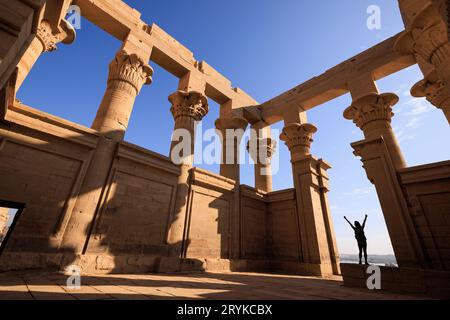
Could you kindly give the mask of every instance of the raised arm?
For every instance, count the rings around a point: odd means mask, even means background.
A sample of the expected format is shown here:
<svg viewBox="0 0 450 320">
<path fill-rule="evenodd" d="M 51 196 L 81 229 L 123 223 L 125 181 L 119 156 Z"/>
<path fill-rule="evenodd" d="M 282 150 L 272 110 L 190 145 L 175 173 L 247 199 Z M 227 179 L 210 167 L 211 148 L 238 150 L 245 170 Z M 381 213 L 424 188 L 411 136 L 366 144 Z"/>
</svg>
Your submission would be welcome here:
<svg viewBox="0 0 450 320">
<path fill-rule="evenodd" d="M 364 230 L 367 220 L 368 216 L 366 213 L 365 217 L 362 227 Z"/>
<path fill-rule="evenodd" d="M 348 218 L 344 216 L 344 218 L 348 223 L 351 227 L 352 229 L 356 229 L 355 228 L 351 222 L 347 219 Z"/>
</svg>

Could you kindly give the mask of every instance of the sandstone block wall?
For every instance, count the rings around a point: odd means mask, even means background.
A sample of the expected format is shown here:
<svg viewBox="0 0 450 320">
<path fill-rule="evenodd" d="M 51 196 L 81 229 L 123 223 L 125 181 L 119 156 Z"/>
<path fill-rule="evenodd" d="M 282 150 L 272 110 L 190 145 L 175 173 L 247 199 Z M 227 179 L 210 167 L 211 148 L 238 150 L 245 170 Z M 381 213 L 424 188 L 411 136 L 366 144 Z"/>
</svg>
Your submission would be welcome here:
<svg viewBox="0 0 450 320">
<path fill-rule="evenodd" d="M 119 142 L 111 159 L 105 159 L 105 166 L 109 166 L 107 181 L 96 181 L 87 192 L 100 191 L 101 197 L 92 221 L 78 240 L 82 244 L 83 253 L 76 252 L 62 243 L 72 216 L 82 214 L 74 209 L 74 204 L 79 197 L 87 174 L 87 168 L 99 143 L 98 132 L 17 103 L 8 111 L 8 123 L 0 124 L 0 200 L 19 204 L 23 209 L 0 258 L 0 270 L 14 270 L 32 268 L 61 268 L 76 263 L 88 272 L 129 272 L 158 271 L 163 259 L 186 259 L 202 266 L 206 260 L 210 269 L 257 270 L 285 270 L 284 261 L 298 266 L 294 268 L 290 264 L 288 269 L 320 275 L 320 268 L 301 267 L 300 240 L 294 190 L 267 193 L 245 186 L 236 186 L 234 181 L 198 168 L 192 168 L 187 198 L 186 215 L 181 251 L 173 257 L 167 238 L 176 211 L 176 198 L 181 168 L 171 163 L 168 158 L 126 142 Z"/>
<path fill-rule="evenodd" d="M 400 179 L 408 204 L 413 222 L 427 259 L 429 262 L 429 268 L 440 270 L 450 270 L 450 161 L 415 167 L 408 168 L 400 171 Z"/>
</svg>

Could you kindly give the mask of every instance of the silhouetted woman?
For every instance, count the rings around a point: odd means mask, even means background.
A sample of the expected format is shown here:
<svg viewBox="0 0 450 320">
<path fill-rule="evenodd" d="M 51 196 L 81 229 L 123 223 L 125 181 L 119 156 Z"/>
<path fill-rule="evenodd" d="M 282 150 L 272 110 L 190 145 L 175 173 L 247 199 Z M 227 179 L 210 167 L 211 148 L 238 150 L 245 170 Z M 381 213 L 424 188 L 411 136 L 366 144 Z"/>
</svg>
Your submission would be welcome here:
<svg viewBox="0 0 450 320">
<path fill-rule="evenodd" d="M 362 264 L 362 255 L 364 251 L 365 264 L 368 265 L 367 252 L 367 241 L 364 230 L 368 216 L 369 215 L 365 215 L 365 217 L 362 227 L 361 224 L 357 221 L 355 221 L 355 225 L 353 226 L 349 220 L 345 217 L 344 217 L 346 221 L 347 221 L 354 231 L 355 233 L 355 237 L 357 241 L 359 250 L 359 264 Z"/>
</svg>

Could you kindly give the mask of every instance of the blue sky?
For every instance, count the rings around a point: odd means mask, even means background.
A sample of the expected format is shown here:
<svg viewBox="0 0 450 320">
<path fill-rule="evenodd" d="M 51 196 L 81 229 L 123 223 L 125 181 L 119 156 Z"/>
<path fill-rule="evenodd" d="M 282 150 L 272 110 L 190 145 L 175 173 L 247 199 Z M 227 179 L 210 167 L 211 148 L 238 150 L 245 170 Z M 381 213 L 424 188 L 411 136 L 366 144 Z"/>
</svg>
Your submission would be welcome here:
<svg viewBox="0 0 450 320">
<path fill-rule="evenodd" d="M 323 0 L 317 1 L 295 0 L 233 0 L 223 1 L 197 0 L 182 2 L 178 0 L 152 1 L 127 0 L 127 3 L 141 12 L 143 20 L 156 23 L 194 52 L 197 59 L 206 61 L 257 100 L 263 102 L 321 73 L 367 48 L 401 31 L 404 26 L 395 0 Z M 87 21 L 83 20 L 76 42 L 70 46 L 60 45 L 58 51 L 42 56 L 19 92 L 18 97 L 25 104 L 87 126 L 91 125 L 106 86 L 107 67 L 121 43 Z M 350 143 L 362 139 L 362 132 L 342 116 L 343 111 L 351 102 L 350 96 L 346 95 L 309 111 L 309 121 L 319 128 L 312 150 L 315 156 L 322 157 L 332 164 L 330 200 L 339 247 L 342 253 L 356 253 L 352 230 L 344 223 L 343 216 L 347 215 L 351 220 L 362 219 L 365 213 L 369 214 L 367 232 L 370 253 L 386 254 L 392 250 L 374 188 L 368 181 L 359 159 L 353 156 Z M 381 92 L 396 92 L 401 98 L 393 123 L 409 166 L 450 159 L 449 137 L 450 129 L 442 113 L 424 101 L 409 97 L 409 88 L 423 77 L 415 66 L 377 82 Z M 168 156 L 173 123 L 167 96 L 176 90 L 179 80 L 152 63 L 155 70 L 154 83 L 143 89 L 137 100 L 126 136 L 126 140 Z M 281 165 L 279 173 L 273 177 L 275 191 L 293 187 L 289 152 L 282 143 L 279 147 Z M 369 30 L 366 25 L 368 7 L 374 4 L 381 8 L 382 30 Z M 203 128 L 212 128 L 219 114 L 219 106 L 211 101 L 211 111 L 204 119 Z M 253 168 L 242 165 L 242 183 L 253 186 Z M 217 173 L 219 166 L 201 166 Z M 281 130 L 283 124 L 279 123 L 272 128 Z"/>
</svg>

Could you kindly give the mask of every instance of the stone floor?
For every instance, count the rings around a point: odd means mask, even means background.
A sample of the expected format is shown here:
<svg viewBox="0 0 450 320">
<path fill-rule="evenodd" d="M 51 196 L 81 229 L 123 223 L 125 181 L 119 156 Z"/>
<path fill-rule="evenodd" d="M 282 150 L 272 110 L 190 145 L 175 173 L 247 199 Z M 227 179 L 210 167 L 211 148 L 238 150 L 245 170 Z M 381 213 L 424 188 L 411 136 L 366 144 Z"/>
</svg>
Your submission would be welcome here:
<svg viewBox="0 0 450 320">
<path fill-rule="evenodd" d="M 341 278 L 337 277 L 326 280 L 308 277 L 274 275 L 270 274 L 235 273 L 184 274 L 170 275 L 155 274 L 137 275 L 83 275 L 81 290 L 71 291 L 66 288 L 66 276 L 56 273 L 48 273 L 22 272 L 20 273 L 6 273 L 0 274 L 0 300 L 22 300 L 29 299 L 44 300 L 79 299 L 83 300 L 110 299 L 132 299 L 141 300 L 170 299 L 269 300 L 282 300 L 363 299 L 420 299 L 422 298 L 379 292 L 371 292 L 364 290 L 347 288 L 342 286 Z"/>
</svg>

